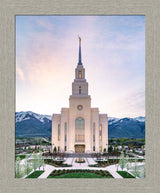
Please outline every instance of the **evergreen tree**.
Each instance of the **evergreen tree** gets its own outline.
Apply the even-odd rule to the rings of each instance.
[[[124,152],[122,152],[120,157],[119,164],[120,168],[121,166],[122,172],[125,167],[126,165],[126,160],[124,156]]]

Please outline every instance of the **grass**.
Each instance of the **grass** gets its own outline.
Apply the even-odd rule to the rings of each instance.
[[[73,173],[63,174],[59,176],[51,177],[48,178],[104,178],[102,176],[92,173],[78,172],[77,173]]]
[[[55,170],[47,177],[50,178],[113,178],[113,177],[108,171],[96,170],[79,170],[81,169],[77,170],[67,170],[63,169],[65,170]]]
[[[135,177],[131,175],[131,174],[126,171],[117,171],[118,175],[119,174],[124,178],[135,178]]]
[[[45,171],[35,171],[33,172],[28,176],[25,178],[37,178]]]
[[[19,156],[20,160],[21,160],[27,157],[25,156],[27,155],[16,155],[15,158],[16,160]]]

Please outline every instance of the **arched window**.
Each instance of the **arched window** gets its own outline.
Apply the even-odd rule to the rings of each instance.
[[[67,141],[67,123],[66,122],[64,123],[65,133],[64,131],[65,135],[65,144]]]
[[[95,143],[95,121],[93,124],[93,143]]]
[[[81,86],[79,86],[79,94],[81,94]]]
[[[102,124],[100,124],[99,132],[100,140],[101,142],[102,140]]]
[[[95,121],[93,124],[93,151],[95,151]]]
[[[75,122],[75,142],[84,142],[85,140],[85,122],[83,118],[80,117],[76,119]]]
[[[82,79],[82,72],[80,70],[78,73],[78,78],[81,79]]]
[[[60,141],[60,124],[58,124],[58,141]]]

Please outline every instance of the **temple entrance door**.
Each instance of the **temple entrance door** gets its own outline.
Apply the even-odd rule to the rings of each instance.
[[[75,145],[75,153],[85,153],[85,145]]]

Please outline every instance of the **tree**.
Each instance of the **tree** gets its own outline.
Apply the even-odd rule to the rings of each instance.
[[[119,146],[120,142],[120,139],[117,139],[117,143]]]
[[[55,146],[53,151],[56,152],[57,152],[56,146]]]
[[[29,165],[28,161],[29,159],[29,155],[27,153],[25,163],[25,170],[26,170],[25,172],[28,176],[29,172]]]
[[[140,171],[139,172],[140,179],[141,178],[145,178],[145,159],[143,162],[143,166],[142,166]]]
[[[19,177],[20,173],[20,157],[17,157],[16,160],[16,177]]]
[[[42,139],[40,137],[39,144],[41,148],[42,143]]]
[[[27,175],[28,175],[28,168],[27,159],[25,159],[24,164],[24,174]]]
[[[106,148],[104,148],[103,152],[105,153],[106,152]]]
[[[124,156],[124,153],[122,151],[119,162],[119,165],[121,168],[123,172],[124,167],[125,169],[126,164],[126,160]]]
[[[137,165],[137,157],[135,157],[135,162],[134,160],[135,164],[134,169],[134,174],[136,178],[139,174],[139,169]]]
[[[135,149],[133,148],[132,152],[135,153]]]
[[[113,147],[111,146],[109,146],[108,150],[108,154],[109,152],[111,154],[113,151]]]
[[[115,153],[117,157],[118,160],[119,151],[118,146],[118,143],[115,147]]]
[[[37,157],[36,153],[33,153],[32,155],[33,159],[32,160],[34,172],[37,168]]]
[[[130,165],[129,156],[127,154],[126,159],[126,163],[127,173],[127,177],[128,175],[128,170],[130,169]]]

